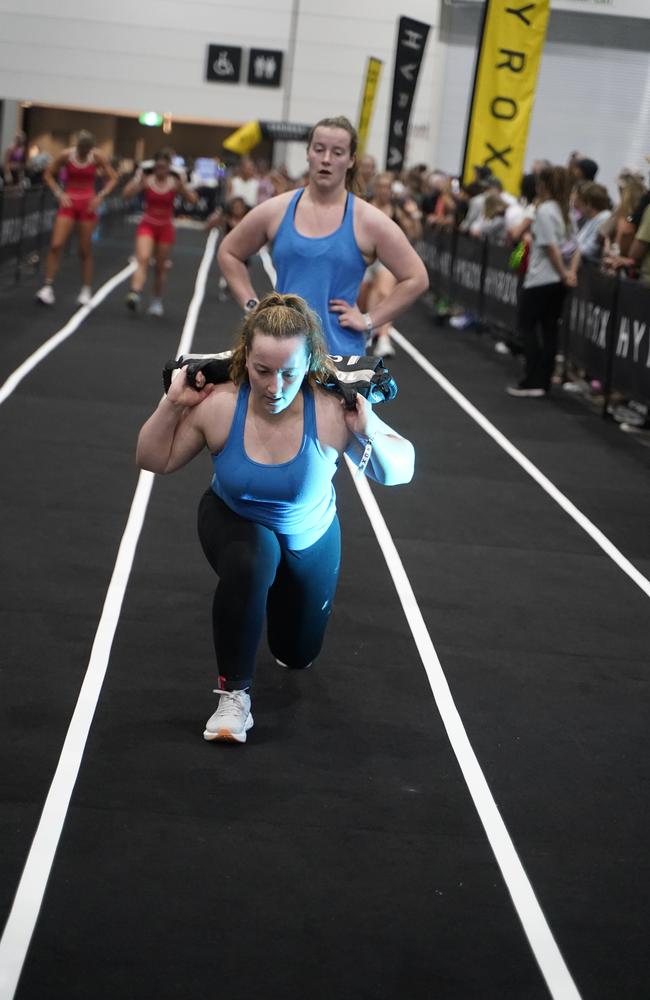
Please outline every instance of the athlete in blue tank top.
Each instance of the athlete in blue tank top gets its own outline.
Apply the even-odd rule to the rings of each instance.
[[[304,297],[320,317],[324,327],[329,351],[334,354],[366,354],[366,340],[416,300],[429,287],[425,266],[399,226],[383,212],[354,195],[356,163],[356,131],[346,118],[320,120],[311,130],[307,150],[309,181],[303,190],[281,194],[258,205],[223,239],[218,252],[218,263],[234,297],[246,311],[255,307],[258,300],[245,262],[267,244],[271,245],[276,287],[284,293],[297,293]],[[396,279],[392,291],[363,314],[356,303],[366,265],[378,259]]]
[[[304,429],[302,442],[296,455],[288,461],[275,464],[261,464],[248,456],[244,444],[244,431],[250,393],[249,383],[243,383],[239,389],[233,422],[225,445],[220,452],[212,456],[214,472],[211,488],[235,513],[265,526],[275,532],[284,548],[300,551],[314,544],[328,529],[336,513],[335,491],[332,482],[338,463],[332,456],[326,455],[317,438],[314,393],[307,383],[303,383],[304,412]]]
[[[354,206],[354,195],[347,193],[342,223],[338,229],[328,235],[320,237],[305,236],[298,232],[295,225],[296,209],[304,191],[300,188],[291,199],[273,241],[272,255],[276,276],[275,288],[280,292],[298,294],[306,300],[319,316],[330,352],[336,355],[364,355],[367,334],[341,325],[338,313],[329,307],[333,298],[355,303],[367,264],[356,242],[353,228]]]
[[[207,448],[213,459],[213,482],[200,501],[198,523],[202,547],[218,578],[213,605],[213,634],[218,671],[220,704],[205,726],[204,739],[244,742],[253,723],[250,696],[259,644],[266,623],[269,648],[280,665],[304,669],[319,655],[332,607],[340,565],[340,535],[332,478],[344,452],[378,482],[388,485],[408,482],[413,475],[413,446],[379,419],[368,402],[357,395],[355,409],[345,409],[340,398],[318,386],[333,371],[317,316],[299,296],[271,293],[246,318],[232,357],[230,382],[208,387],[200,374],[193,389],[188,383],[185,370],[181,370],[139,435],[136,459],[141,467],[157,473],[172,473]]]

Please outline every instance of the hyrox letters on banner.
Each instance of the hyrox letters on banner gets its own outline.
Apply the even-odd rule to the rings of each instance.
[[[550,9],[550,0],[538,0],[526,3],[522,0],[487,0],[468,124],[463,167],[463,181],[468,184],[472,179],[474,166],[487,166],[502,182],[506,190],[518,194],[524,167],[524,160],[540,62]]]

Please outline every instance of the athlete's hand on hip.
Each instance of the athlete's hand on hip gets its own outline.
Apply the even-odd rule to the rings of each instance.
[[[350,304],[344,300],[340,299],[331,299],[329,302],[329,310],[338,314],[339,323],[342,327],[361,332],[366,332],[366,322],[361,312],[356,304]]]
[[[72,208],[73,204],[72,198],[64,192],[62,192],[57,196],[60,207],[65,208]]]
[[[176,406],[195,407],[211,394],[215,387],[211,382],[206,384],[205,377],[201,371],[195,375],[196,389],[187,384],[187,365],[174,374],[170,387],[167,393],[167,399]]]
[[[357,393],[355,400],[355,409],[344,409],[344,420],[349,431],[354,434],[361,437],[372,437],[376,431],[378,421],[373,412],[372,407],[365,397]],[[342,405],[345,405],[342,399]]]

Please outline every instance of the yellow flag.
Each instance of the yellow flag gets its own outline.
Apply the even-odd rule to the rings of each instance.
[[[366,73],[357,130],[358,137],[357,152],[358,156],[362,156],[366,148],[370,126],[383,61],[373,57],[369,57],[367,62]]]
[[[474,179],[474,166],[486,166],[502,181],[505,190],[518,195],[524,167],[524,160],[539,68],[550,10],[550,0],[486,0],[485,18],[477,64],[463,164],[463,182],[468,183]]]
[[[249,121],[224,139],[222,144],[224,148],[239,155],[244,155],[257,145],[258,145],[262,138],[262,132],[259,121]]]

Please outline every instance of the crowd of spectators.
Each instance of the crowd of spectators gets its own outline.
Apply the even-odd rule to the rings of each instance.
[[[628,276],[650,284],[650,211],[650,195],[643,171],[628,167],[622,168],[617,178],[615,192],[610,192],[597,179],[599,168],[594,160],[577,152],[572,152],[565,166],[571,185],[571,213],[574,254],[570,262],[573,273],[577,272],[583,260],[598,264],[610,271],[623,269]],[[536,160],[523,177],[518,191],[505,191],[501,182],[487,167],[476,166],[472,182],[463,185],[460,180],[439,170],[425,171],[422,167],[409,171],[398,183],[405,185],[419,202],[426,225],[458,230],[495,243],[516,245],[529,241],[539,197],[538,180],[542,171],[553,165],[548,160]]]
[[[531,279],[525,277],[530,265],[540,205],[549,200],[548,187],[567,192],[567,226],[558,243],[559,254],[548,288],[561,304],[560,289],[550,286],[560,284],[565,290],[577,285],[581,268],[586,263],[650,286],[650,192],[644,171],[631,167],[621,168],[613,192],[598,181],[599,166],[591,157],[574,150],[561,167],[542,159],[535,160],[515,191],[505,190],[501,181],[487,166],[476,166],[468,183],[455,175],[420,164],[396,174],[381,172],[373,155],[365,154],[358,159],[357,192],[395,220],[414,243],[428,227],[459,232],[511,248],[511,265],[522,277],[522,302]],[[254,207],[266,199],[306,184],[307,175],[292,176],[284,165],[274,166],[244,155],[228,166],[218,158],[203,156],[189,162],[177,156],[177,164],[198,196],[198,209],[186,209],[208,227],[228,232]],[[4,154],[2,179],[5,187],[38,184],[49,157],[28,143],[25,133],[19,133]],[[391,277],[378,268],[369,271],[363,290],[369,301],[386,293]],[[472,324],[475,318],[458,308],[448,321],[457,328]],[[388,330],[382,331],[377,345],[379,353],[393,354]],[[220,296],[227,296],[227,286],[221,281]],[[539,302],[547,300],[543,294],[536,295]],[[502,341],[496,349],[507,350]],[[541,264],[533,257],[533,267]],[[539,316],[541,326],[547,320]]]
[[[476,166],[472,181],[464,184],[459,177],[421,164],[392,176],[390,198],[394,216],[407,219],[407,229],[413,234],[412,224],[455,229],[495,243],[518,245],[529,241],[539,195],[535,185],[541,171],[552,165],[546,160],[535,160],[516,191],[507,191],[488,167]],[[570,268],[575,275],[583,261],[600,264],[610,271],[621,269],[629,276],[650,284],[650,195],[643,171],[625,166],[619,173],[616,192],[610,192],[597,181],[598,163],[576,150],[569,155],[566,167],[572,183],[571,213],[574,229],[575,255]],[[292,177],[284,165],[271,168],[268,163],[245,155],[229,167],[215,157],[201,156],[190,162],[178,157],[178,165],[185,171],[189,185],[198,192],[202,216],[227,229],[235,216],[241,216],[242,205],[248,209],[273,196],[304,184],[307,175]],[[6,187],[38,185],[51,156],[34,145],[29,145],[26,134],[19,132],[3,155],[2,184]],[[368,154],[359,159],[358,180],[362,196],[372,200],[376,181],[384,187],[387,175],[379,173],[375,158]]]
[[[26,134],[22,132],[18,132],[3,154],[3,167],[0,179],[0,189],[13,188],[21,188],[38,185],[42,183],[43,174],[48,164],[52,160],[52,156],[35,144],[29,145]]]
[[[510,248],[510,265],[521,276],[516,341],[497,340],[496,349],[502,354],[523,349],[525,362],[522,382],[507,389],[514,396],[546,396],[552,384],[560,383],[568,390],[582,392],[594,399],[601,399],[602,383],[583,370],[573,370],[557,352],[558,334],[565,295],[578,284],[581,268],[587,265],[612,275],[620,271],[627,279],[650,286],[650,190],[643,170],[623,166],[616,179],[616,190],[611,192],[598,181],[599,166],[593,159],[577,151],[571,153],[564,165],[553,165],[549,160],[535,160],[516,191],[505,191],[502,182],[485,166],[476,166],[469,184],[441,170],[417,167],[397,177],[393,185],[396,199],[413,198],[420,210],[423,226],[458,232]],[[624,429],[650,425],[647,405],[618,399],[614,393],[611,410]],[[439,306],[452,327],[461,328],[476,324],[476,316],[443,300]]]

